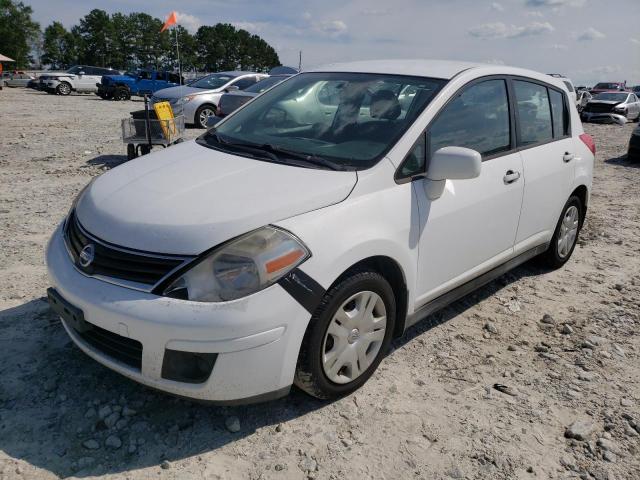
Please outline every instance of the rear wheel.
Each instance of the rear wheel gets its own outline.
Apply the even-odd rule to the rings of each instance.
[[[311,320],[300,349],[294,384],[312,396],[323,399],[334,399],[348,394],[356,390],[369,379],[380,363],[390,344],[395,324],[395,297],[389,284],[379,273],[366,271],[357,273],[345,279],[329,290]]]
[[[71,92],[71,87],[69,83],[65,82],[61,82],[56,88],[56,93],[60,95],[65,96],[69,95]]]
[[[572,254],[575,247],[582,224],[583,216],[583,206],[581,200],[576,196],[571,196],[564,207],[548,249],[541,257],[544,262],[551,268],[558,268],[564,265],[569,259]]]
[[[137,157],[137,155],[136,146],[133,144],[127,144],[127,159],[130,160],[131,160]]]

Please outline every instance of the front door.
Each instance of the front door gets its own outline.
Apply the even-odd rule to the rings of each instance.
[[[428,198],[424,188],[425,179],[413,183],[420,219],[419,258],[416,295],[418,306],[426,302],[505,261],[512,255],[523,195],[524,181],[521,155],[515,149],[515,135],[510,127],[513,123],[508,99],[506,79],[493,77],[468,85],[447,104],[428,128],[425,139],[427,147],[427,159],[438,149],[448,146],[459,146],[474,149],[483,155],[482,171],[478,178],[466,180],[447,180],[442,196],[434,200]]]

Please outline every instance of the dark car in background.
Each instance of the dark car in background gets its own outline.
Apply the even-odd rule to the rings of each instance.
[[[274,86],[292,76],[290,75],[275,75],[264,79],[242,91],[239,90],[226,93],[221,97],[216,110],[216,117],[223,118],[231,113],[252,99]]]
[[[634,162],[640,162],[640,125],[633,130],[631,138],[629,143],[627,159]]]

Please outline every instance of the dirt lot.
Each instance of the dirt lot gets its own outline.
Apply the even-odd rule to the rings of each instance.
[[[632,126],[586,125],[599,147],[590,212],[577,249],[567,267],[551,273],[527,264],[452,306],[395,342],[394,349],[368,384],[356,394],[333,403],[318,402],[296,391],[284,399],[263,405],[224,408],[199,405],[152,392],[110,371],[85,356],[70,341],[44,299],[47,282],[42,253],[48,237],[65,214],[75,194],[91,179],[125,160],[118,121],[142,103],[103,101],[94,96],[56,97],[33,91],[6,89],[0,92],[0,391],[0,479],[104,476],[111,478],[158,478],[341,479],[345,478],[408,479],[639,479],[640,471],[640,167],[628,163],[624,156]],[[509,395],[491,387],[497,383],[509,386]],[[229,427],[238,419],[239,431]],[[189,130],[191,139],[201,131]]]

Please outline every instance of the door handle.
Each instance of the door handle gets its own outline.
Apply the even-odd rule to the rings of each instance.
[[[565,152],[565,153],[563,156],[563,160],[566,164],[567,163],[574,159],[574,154],[569,152]]]
[[[510,184],[516,182],[520,177],[520,173],[516,171],[515,172],[512,170],[508,170],[505,175],[504,174],[503,180],[505,184]]]

